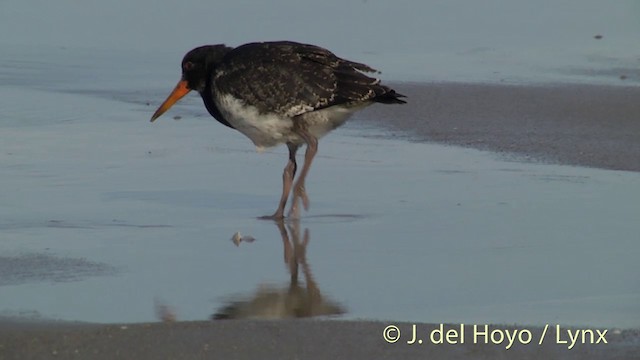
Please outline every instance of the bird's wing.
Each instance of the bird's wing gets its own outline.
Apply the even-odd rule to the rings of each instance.
[[[262,113],[273,112],[292,117],[311,111],[349,102],[369,100],[388,91],[386,87],[379,85],[379,80],[363,74],[363,72],[375,72],[369,66],[339,58],[328,50],[316,46],[289,42],[272,42],[270,43],[251,43],[236,48],[227,54],[215,73],[213,82],[216,90],[223,93],[228,93],[250,105],[254,106]]]

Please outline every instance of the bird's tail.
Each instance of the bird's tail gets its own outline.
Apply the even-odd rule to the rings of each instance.
[[[404,104],[407,102],[400,98],[406,98],[406,96],[398,93],[396,91],[385,86],[383,86],[385,91],[378,95],[373,98],[372,100],[379,103],[388,104]]]

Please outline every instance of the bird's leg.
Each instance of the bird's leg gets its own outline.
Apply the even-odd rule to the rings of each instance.
[[[305,180],[310,168],[315,155],[317,152],[318,142],[317,138],[304,129],[298,129],[294,130],[298,135],[303,138],[307,145],[304,164],[300,174],[293,188],[293,201],[289,213],[289,217],[299,218],[298,200],[301,199],[305,210],[308,210],[309,206],[309,200],[305,190]]]
[[[289,266],[289,270],[291,275],[291,286],[297,285],[298,275],[298,262],[296,259],[296,254],[294,250],[294,246],[290,240],[289,235],[285,227],[283,219],[276,219],[275,222],[280,232],[281,237],[283,242],[284,252],[284,262]]]
[[[299,147],[300,146],[291,143],[287,143],[289,151],[289,159],[284,169],[283,174],[283,190],[279,204],[278,208],[273,215],[269,215],[261,217],[263,219],[280,219],[284,218],[284,211],[289,194],[291,190],[291,186],[297,169],[296,157],[296,153]]]

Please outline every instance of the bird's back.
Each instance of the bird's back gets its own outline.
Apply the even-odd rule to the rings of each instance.
[[[374,69],[364,64],[342,59],[325,49],[317,46],[285,41],[277,42],[250,43],[238,47],[227,53],[213,75],[213,86],[218,93],[231,95],[249,105],[254,106],[262,113],[274,113],[291,117],[337,105],[362,102],[403,103],[402,96],[386,86],[380,84],[380,80],[368,76],[364,72],[375,72]]]

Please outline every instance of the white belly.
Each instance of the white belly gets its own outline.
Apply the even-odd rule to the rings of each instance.
[[[364,103],[358,106],[337,105],[325,109],[309,112],[293,117],[271,113],[260,114],[256,107],[250,105],[246,105],[240,100],[230,95],[216,96],[216,104],[225,118],[232,126],[250,139],[259,149],[289,142],[300,144],[304,143],[303,139],[293,132],[294,122],[299,122],[314,136],[319,139],[330,131],[340,126],[356,111],[370,104]]]

